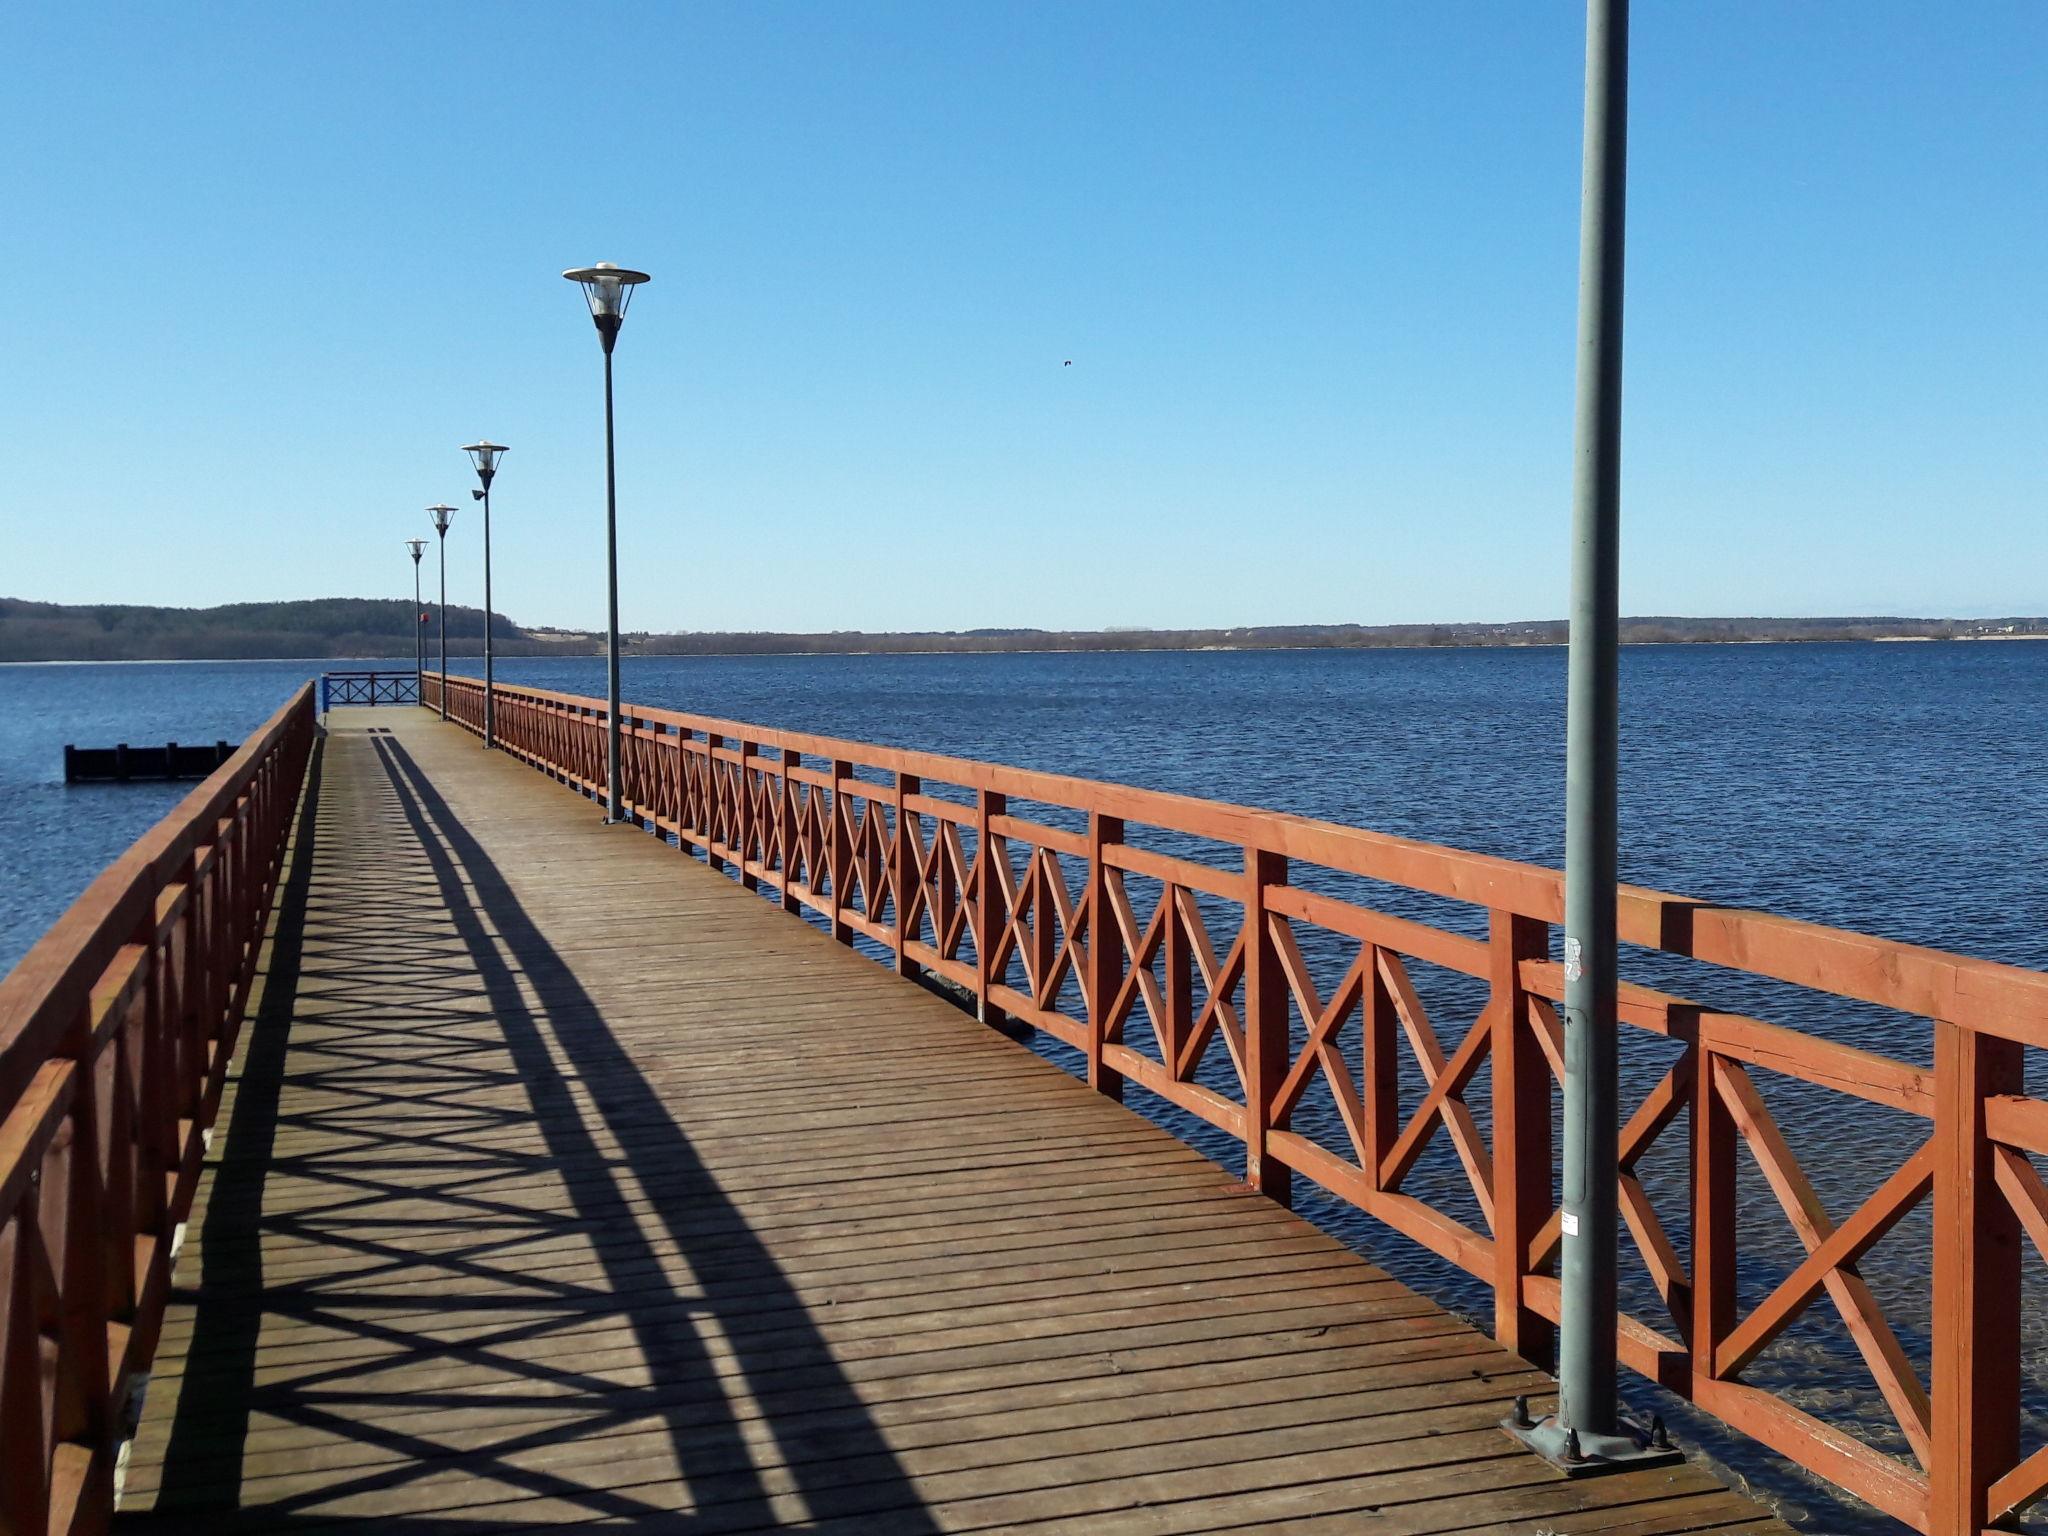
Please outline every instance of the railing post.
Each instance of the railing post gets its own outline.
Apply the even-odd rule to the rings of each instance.
[[[1105,1065],[1102,1054],[1112,1035],[1112,1009],[1124,979],[1125,959],[1121,936],[1110,899],[1112,873],[1104,857],[1105,847],[1122,842],[1125,826],[1121,819],[1090,811],[1088,824],[1087,923],[1088,1082],[1099,1094],[1121,1102],[1125,1078]]]
[[[1367,1159],[1365,1171],[1368,1188],[1377,1191],[1382,1187],[1381,1170],[1400,1132],[1398,1017],[1387,985],[1380,971],[1378,946],[1369,942],[1361,949],[1366,969],[1360,1004],[1362,1045],[1361,1092]]]
[[[852,846],[846,819],[847,807],[841,784],[853,777],[853,765],[849,760],[835,759],[831,765],[832,780],[830,806],[830,923],[833,937],[843,944],[852,944],[852,928],[843,916],[849,905],[846,887],[851,878]]]
[[[1695,1398],[1709,1412],[1718,1412],[1709,1395],[1719,1376],[1714,1360],[1721,1342],[1735,1324],[1736,1308],[1738,1219],[1737,1214],[1737,1127],[1718,1089],[1719,1068],[1706,1038],[1696,1044],[1692,1113],[1693,1138],[1693,1196],[1691,1273],[1693,1284],[1691,1359]]]
[[[208,1014],[220,1012],[219,995],[232,989],[221,980],[215,960],[220,950],[215,937],[221,917],[224,861],[217,857],[201,875],[197,866],[218,835],[217,823],[205,829],[182,868],[187,887],[186,911],[152,956],[161,955],[154,978],[157,1005],[173,1038],[177,1090],[170,1106],[174,1165],[182,1156],[183,1138],[176,1119],[199,1117],[208,1063],[205,1045]],[[138,933],[156,929],[153,911],[138,926]]]
[[[1551,1208],[1553,1153],[1550,1075],[1545,1057],[1529,1032],[1534,1026],[1520,972],[1521,961],[1548,957],[1548,928],[1543,922],[1496,909],[1488,914],[1493,1018],[1491,1036],[1495,1187],[1495,1339],[1503,1346],[1545,1369],[1554,1361],[1555,1327],[1524,1303],[1523,1287],[1529,1243],[1548,1218]]]
[[[722,779],[716,754],[725,739],[719,734],[707,733],[704,762],[704,833],[707,864],[713,871],[722,872],[726,862],[716,853],[714,845],[720,841],[725,819],[720,813],[720,797],[718,787]]]
[[[944,957],[958,960],[957,941],[949,953],[946,941],[959,908],[960,895],[955,866],[949,848],[954,845],[952,824],[939,820],[935,825],[930,858],[936,865],[936,875],[926,881],[925,899],[932,923],[935,949]]]
[[[1002,1012],[990,1002],[990,988],[1000,979],[991,960],[1001,941],[1001,931],[1007,920],[1002,884],[996,870],[1002,855],[992,829],[992,819],[1007,812],[1007,796],[985,789],[976,790],[975,925],[977,1019],[985,1025],[1000,1027],[1003,1022]]]
[[[677,728],[674,738],[675,764],[675,786],[678,824],[680,829],[679,850],[688,854],[690,841],[706,836],[700,799],[694,788],[692,759],[693,733],[687,726]]]
[[[64,1126],[52,1141],[42,1164],[48,1176],[42,1191],[42,1234],[57,1289],[54,1385],[50,1428],[52,1441],[81,1443],[94,1451],[94,1466],[102,1464],[98,1452],[112,1445],[109,1408],[107,1214],[100,1157],[102,1117],[108,1108],[92,1040],[93,1021],[89,1011],[80,1011],[57,1053],[76,1062],[75,1090]],[[98,1494],[95,1488],[81,1498],[81,1507]]]
[[[895,835],[891,851],[891,884],[893,888],[895,969],[899,975],[910,977],[920,973],[921,968],[906,957],[905,946],[914,935],[912,888],[917,882],[919,869],[917,820],[906,804],[907,797],[919,793],[922,783],[918,776],[897,771],[895,775],[894,826]]]
[[[690,740],[690,730],[676,724],[662,739],[657,756],[668,781],[670,804],[676,806],[676,853],[683,854],[690,852],[690,755],[684,749]]]
[[[1161,945],[1165,1014],[1163,1025],[1167,1048],[1163,1058],[1169,1070],[1177,1075],[1180,1056],[1192,1029],[1192,951],[1186,926],[1175,902],[1178,889],[1162,883],[1160,900],[1169,905],[1163,920],[1164,928]]]
[[[250,914],[254,904],[258,871],[252,850],[254,813],[261,775],[254,776],[235,807],[227,834],[227,856],[231,871],[231,897],[223,923],[226,945],[225,952],[232,962],[224,1005],[209,1017],[209,1061],[227,1028],[227,1021],[255,958],[247,946]]]
[[[738,864],[743,888],[749,891],[758,890],[757,877],[748,870],[748,859],[754,847],[754,803],[750,775],[756,756],[756,744],[742,737],[740,748],[741,759],[737,777],[738,813],[736,819],[739,833]],[[765,860],[765,835],[762,839]]]
[[[156,1235],[161,1226],[151,1209],[163,1186],[149,1175],[153,1149],[145,1103],[148,1044],[148,986],[145,978],[121,1005],[117,1022],[101,1050],[112,1054],[107,1097],[99,1108],[105,1152],[101,1160],[101,1230],[107,1234],[103,1255],[106,1321],[134,1329],[142,1238]],[[123,1361],[112,1338],[107,1343],[109,1382],[118,1378]],[[147,950],[140,966],[147,968]]]
[[[1034,1005],[1048,1008],[1056,1004],[1056,997],[1046,995],[1046,985],[1055,961],[1057,941],[1051,885],[1056,876],[1051,872],[1056,866],[1056,855],[1040,848],[1028,859],[1025,889],[1020,894],[1020,903],[1034,918],[1019,940],[1030,944],[1030,985]]]
[[[790,772],[800,765],[801,753],[784,747],[780,753],[781,772],[778,794],[778,837],[782,880],[781,889],[781,905],[784,913],[799,914],[801,905],[793,889],[797,840],[796,811],[797,799]]]
[[[653,795],[651,787],[645,780],[645,737],[641,734],[642,726],[633,707],[622,704],[620,716],[620,763],[619,776],[622,789],[622,804],[629,802],[631,809],[623,811],[623,818],[629,825],[644,829],[650,827]]]
[[[1930,1529],[1934,1536],[1974,1536],[1989,1523],[1985,1492],[2019,1459],[2021,1235],[2018,1219],[1996,1182],[1993,1146],[1984,1123],[1986,1097],[2025,1092],[2023,1047],[1939,1020],[1935,1021],[1934,1214],[1930,1500]]]
[[[173,1231],[167,1217],[180,1158],[179,1111],[183,1098],[179,1050],[179,1020],[172,1017],[164,982],[168,944],[158,944],[154,911],[140,919],[130,941],[143,946],[146,975],[142,985],[144,1051],[136,1068],[138,1084],[138,1216],[167,1248]],[[180,923],[193,922],[200,895],[189,855],[183,873],[187,902]],[[171,944],[179,942],[175,924]]]
[[[1270,1130],[1285,1128],[1285,1118],[1273,1116],[1273,1105],[1291,1062],[1287,986],[1269,924],[1265,888],[1287,883],[1287,860],[1257,847],[1245,848],[1245,1049],[1247,1072],[1246,1095],[1246,1183],[1283,1205],[1291,1205],[1291,1170],[1269,1156],[1268,1138]]]

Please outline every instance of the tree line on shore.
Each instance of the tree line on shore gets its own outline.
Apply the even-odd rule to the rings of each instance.
[[[406,600],[340,598],[230,605],[201,609],[116,605],[66,605],[0,598],[0,661],[188,660],[286,658],[404,658],[412,656],[416,626],[423,628],[430,657],[439,651],[439,614],[430,605],[427,624]],[[1508,623],[1274,625],[1230,628],[1062,630],[990,627],[960,631],[632,633],[621,638],[629,653],[645,655],[764,655],[944,652],[1180,650],[1558,645],[1568,638],[1564,621],[1542,620]],[[1623,620],[1623,643],[1708,643],[1898,639],[1950,640],[2048,634],[2048,618],[1926,619],[1896,617],[1706,618],[1647,616]],[[493,649],[499,656],[588,655],[602,651],[603,636],[591,632],[522,626],[500,614],[492,620]],[[451,605],[446,613],[450,656],[481,654],[482,610]]]
[[[412,656],[419,613],[409,601],[339,598],[230,605],[201,609],[124,605],[70,605],[0,598],[0,661],[177,660]],[[481,609],[449,606],[447,620],[451,654],[480,652],[484,624]],[[579,654],[585,647],[579,644],[550,645],[532,640],[521,627],[499,614],[492,623],[494,649]],[[439,644],[438,610],[429,608],[430,621],[422,627],[431,651]]]

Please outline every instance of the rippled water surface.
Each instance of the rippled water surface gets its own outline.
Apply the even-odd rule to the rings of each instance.
[[[2048,643],[1631,647],[1622,658],[1621,871],[1632,882],[2048,970]],[[629,660],[623,690],[642,703],[1240,801],[1552,865],[1562,858],[1564,653],[1499,650]],[[178,787],[63,787],[62,745],[240,738],[320,663],[0,667],[0,965],[11,964],[104,864],[180,797]],[[1773,1079],[1766,1097],[1833,1214],[1840,1220],[1917,1145],[1925,1127],[1852,1100]],[[1930,1054],[1927,1024],[1643,956],[1631,959],[1637,979],[1919,1063]],[[1750,1377],[1893,1451],[1901,1445],[1825,1300],[1751,1369]],[[1922,1210],[1869,1255],[1863,1269],[1908,1351],[1925,1369],[1927,1224]],[[1478,1316],[1490,1297],[1344,1206],[1305,1193],[1302,1209],[1389,1267]],[[1801,1254],[1768,1191],[1744,1163],[1742,1308],[1761,1300]],[[1882,1531],[1887,1523],[1828,1500],[1799,1478],[1698,1423],[1689,1432],[1821,1530]],[[1644,1181],[1683,1253],[1687,1240],[1678,1123],[1643,1167]],[[603,665],[597,660],[504,662],[500,680],[601,694]],[[1411,1187],[1480,1225],[1455,1158],[1440,1144],[1417,1170]],[[1416,977],[1449,1050],[1477,1008],[1456,977]],[[2035,1390],[2048,1383],[2048,1266],[2035,1265],[2023,1346]],[[1384,892],[1386,906],[1469,932],[1483,932],[1483,917]],[[1629,1042],[1627,1080],[1639,1098],[1669,1061],[1649,1039]],[[1296,1123],[1339,1146],[1328,1098],[1306,1101]],[[1326,942],[1309,954],[1326,987],[1354,951]],[[1627,1296],[1648,1317],[1657,1303],[1637,1270]],[[2048,1434],[2037,1399],[2029,1441]]]

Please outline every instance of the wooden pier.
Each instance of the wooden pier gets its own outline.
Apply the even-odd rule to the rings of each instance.
[[[636,710],[625,777],[638,826],[605,827],[587,794],[603,737],[590,701],[500,689],[501,752],[480,751],[475,689],[430,677],[426,709],[336,709],[318,732],[309,688],[97,884],[0,990],[0,1530],[477,1533],[521,1526],[677,1530],[1511,1533],[1578,1536],[1784,1529],[1694,1465],[1567,1481],[1497,1428],[1519,1394],[1548,1406],[1540,1358],[1556,1305],[1548,1083],[1555,1061],[1549,872],[1235,807]],[[2017,1365],[1971,1344],[2017,1326],[2019,1235],[2045,1241],[2035,1164],[2045,1111],[2014,1075],[2048,978],[1873,940],[1629,891],[1623,919],[1676,951],[1854,995],[1942,999],[1933,1074],[1632,987],[1623,1022],[1685,1047],[1623,1137],[1627,1163],[1692,1106],[1695,1213],[1682,1249],[1636,1185],[1624,1208],[1672,1312],[1660,1327],[1624,1317],[1623,1357],[1670,1388],[1923,1530],[1974,1535],[2048,1479],[2048,1458],[2017,1443]],[[1930,1145],[1836,1226],[1753,1087],[1765,1072],[1790,1074],[1934,1120]],[[1823,1294],[1840,1311],[1905,1430],[1906,1458],[1870,1446],[1738,1377],[1785,1323]],[[1298,1173],[1495,1284],[1495,1341],[1383,1273],[1288,1209]],[[1934,1264],[1939,1321],[1930,1394],[1856,1274],[1856,1258],[1931,1191],[1938,1234],[1973,1265]],[[1737,1138],[1763,1155],[1811,1257],[1761,1304],[1734,1305],[1732,1164]],[[1490,908],[1490,940],[1445,932],[1290,883],[1290,864],[1369,871]],[[1127,1081],[1244,1144],[1244,1181],[1118,1101]],[[1409,975],[1427,965],[1469,977],[1485,1001],[1446,1050]],[[1471,1208],[1424,1201],[1409,1176],[1431,1141],[1471,1179]],[[1290,1117],[1316,1072],[1336,1095],[1336,1148]],[[1139,822],[1236,848],[1239,867],[1145,845]],[[974,1014],[1038,1029],[1080,1055],[1069,1074]],[[1197,896],[1241,901],[1245,928],[1217,953]],[[1476,1065],[1491,1058],[1491,1104],[1468,1106]]]
[[[288,874],[281,932],[185,1251],[125,1489],[123,1526],[151,1511],[199,1530],[312,1530],[362,1519],[394,1532],[590,1522],[724,1532],[820,1522],[847,1531],[1340,1529],[1370,1508],[1374,1530],[1765,1530],[1762,1513],[1694,1469],[1568,1484],[1495,1429],[1517,1393],[1543,1395],[1547,1379],[1181,1144],[1022,1048],[648,838],[602,826],[592,807],[420,712],[335,712]]]

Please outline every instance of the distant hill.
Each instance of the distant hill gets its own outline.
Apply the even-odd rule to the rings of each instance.
[[[334,598],[192,609],[105,605],[71,606],[0,598],[0,661],[412,657],[415,611],[409,601]],[[1169,630],[1124,628],[1094,631],[986,628],[965,631],[628,634],[622,641],[629,653],[645,655],[746,655],[1416,647],[1562,645],[1567,633],[1563,621],[1539,620],[1503,624],[1301,625]],[[1623,620],[1623,643],[1710,643],[1905,639],[1965,640],[2048,636],[2048,618],[1918,619],[1896,617],[1698,618],[1650,616]],[[522,626],[499,614],[493,619],[493,647],[498,655],[588,655],[602,650],[602,636],[584,631]],[[449,607],[449,654],[473,657],[482,651],[483,615],[477,608]],[[426,625],[430,655],[438,649],[438,618]]]
[[[0,598],[0,661],[413,657],[416,610],[410,601],[345,598],[229,605],[204,609],[109,605],[73,606]],[[584,653],[590,649],[589,637],[533,637],[500,614],[492,625],[494,648],[502,654]],[[450,606],[447,616],[450,654],[474,655],[482,651],[482,610]],[[430,648],[438,648],[438,617],[427,626]]]

